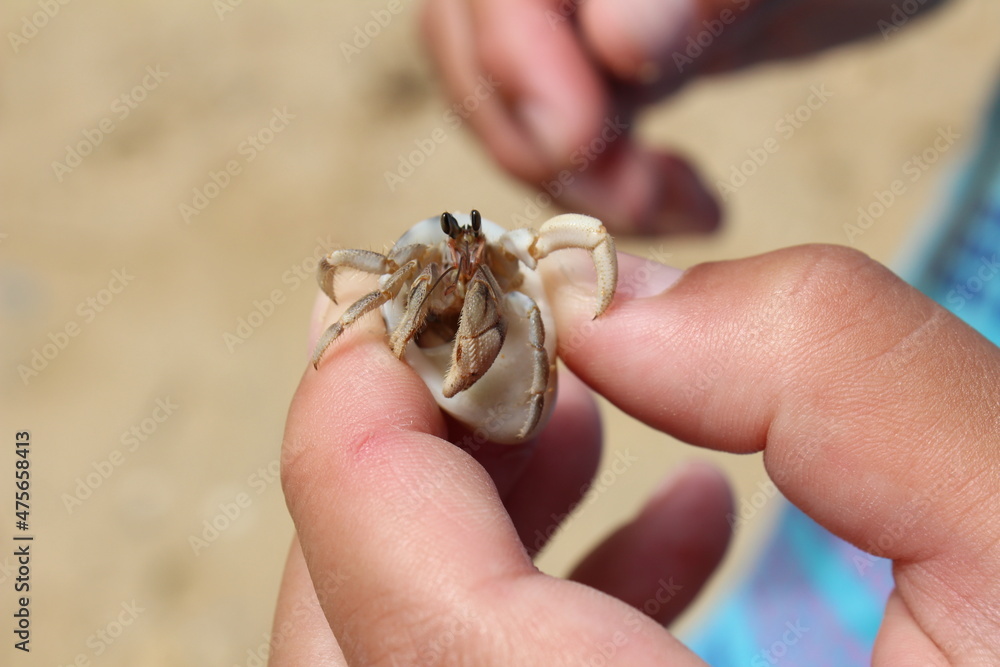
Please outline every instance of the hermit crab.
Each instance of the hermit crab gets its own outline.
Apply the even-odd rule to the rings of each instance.
[[[526,228],[508,231],[472,210],[470,214],[448,213],[422,220],[405,233],[386,254],[365,250],[335,250],[323,258],[318,269],[318,283],[329,298],[336,304],[334,284],[337,272],[344,268],[379,275],[379,288],[358,300],[319,338],[312,360],[316,368],[327,349],[356,319],[380,307],[389,335],[389,345],[396,356],[405,359],[427,384],[441,408],[475,430],[482,429],[490,441],[515,444],[533,436],[543,426],[553,406],[556,387],[556,329],[541,278],[535,271],[538,261],[558,249],[579,248],[590,251],[597,273],[597,302],[595,318],[606,310],[613,299],[617,280],[617,259],[613,240],[599,220],[579,214],[561,214],[544,223],[537,232]]]

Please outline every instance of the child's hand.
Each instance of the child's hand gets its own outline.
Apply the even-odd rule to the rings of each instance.
[[[513,175],[546,191],[569,209],[601,218],[613,232],[711,231],[719,222],[719,208],[690,165],[677,155],[641,145],[630,132],[635,114],[641,107],[670,94],[697,75],[734,69],[765,60],[798,56],[863,35],[889,30],[891,35],[912,16],[897,8],[897,0],[516,0],[428,0],[424,15],[425,41],[439,69],[455,113],[478,134],[497,161]],[[940,4],[940,0],[924,0],[912,3],[914,13]]]
[[[638,419],[699,446],[741,453],[763,450],[768,472],[785,495],[816,520],[851,543],[894,560],[896,584],[876,646],[875,664],[1000,664],[1000,514],[1000,350],[865,256],[839,247],[809,246],[690,269],[667,291],[678,272],[651,262],[621,255],[619,293],[609,311],[594,321],[586,255],[565,254],[549,263],[562,357],[578,378]],[[721,558],[730,531],[724,517],[732,505],[722,478],[702,465],[685,468],[634,520],[598,547],[575,574],[576,584],[536,572],[529,557],[592,477],[598,456],[600,430],[593,402],[577,380],[565,375],[556,415],[532,448],[480,447],[473,456],[446,441],[447,426],[418,376],[391,355],[382,332],[359,325],[330,350],[318,372],[309,367],[291,407],[283,451],[283,487],[299,538],[290,556],[275,622],[275,664],[364,664],[560,665],[564,664],[693,665],[702,663],[660,626],[681,610]]]

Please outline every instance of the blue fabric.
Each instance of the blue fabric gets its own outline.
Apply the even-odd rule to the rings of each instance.
[[[727,595],[709,620],[683,640],[713,667],[767,667],[780,664],[840,667],[867,664],[892,583],[890,562],[867,554],[834,536],[779,496],[775,501],[783,504],[778,524],[759,562],[746,579]]]
[[[777,526],[760,560],[745,579],[729,592],[713,615],[684,640],[713,667],[745,666],[764,667],[780,664],[840,667],[870,664],[871,651],[892,584],[890,562],[868,555],[832,535],[782,498],[775,499],[783,504]],[[1000,94],[998,90],[977,151],[959,176],[945,211],[910,261],[903,277],[972,326],[996,344],[1000,344],[1000,146]]]
[[[953,200],[937,234],[932,237],[904,277],[926,294],[946,307],[996,344],[1000,344],[1000,237],[1000,94],[992,106],[979,149],[956,186]]]

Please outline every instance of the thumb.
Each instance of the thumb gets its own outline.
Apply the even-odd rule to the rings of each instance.
[[[672,276],[663,265],[621,256],[618,298],[601,318],[592,321],[581,277],[570,252],[553,259],[547,270],[560,337],[559,354],[575,374],[627,412],[682,439],[704,447],[743,453],[763,450],[766,469],[787,497],[825,527],[870,553],[894,559],[899,601],[907,613],[886,616],[885,637],[900,636],[904,618],[956,661],[983,654],[1000,657],[1000,627],[995,610],[1000,588],[995,575],[1000,565],[1000,524],[995,509],[1000,483],[1000,351],[960,321],[861,253],[833,246],[805,246],[741,260],[701,265],[688,270],[666,291],[654,289]]]

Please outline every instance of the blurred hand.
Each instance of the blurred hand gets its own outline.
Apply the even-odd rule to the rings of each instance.
[[[424,16],[425,40],[442,75],[446,91],[460,109],[464,99],[476,101],[474,113],[462,113],[497,161],[515,176],[546,191],[569,209],[601,218],[613,232],[655,233],[712,230],[719,224],[720,209],[689,164],[675,154],[641,145],[631,131],[635,113],[644,105],[670,94],[697,75],[730,70],[765,60],[803,55],[874,32],[890,35],[910,21],[911,15],[940,4],[940,0],[770,0],[427,0]]]
[[[592,321],[594,284],[587,254],[568,251],[545,262],[560,336],[559,353],[576,376],[634,417],[696,445],[737,453],[763,451],[767,471],[789,499],[830,530],[862,548],[894,560],[896,583],[877,642],[875,664],[1000,664],[1000,520],[995,507],[1000,485],[1000,350],[867,257],[843,248],[811,245],[679,272],[648,261],[621,255],[619,293],[607,313]],[[479,443],[447,424],[417,374],[391,354],[375,317],[357,323],[328,352],[318,372],[309,367],[290,408],[283,449],[283,487],[298,537],[291,551],[276,614],[272,665],[415,664],[540,665],[578,664],[695,665],[702,663],[663,628],[701,587],[726,549],[731,501],[721,475],[701,464],[684,467],[654,495],[640,514],[600,545],[565,582],[539,573],[530,560],[594,474],[599,456],[600,428],[593,400],[577,378],[564,375],[554,419],[533,444],[515,448]]]

